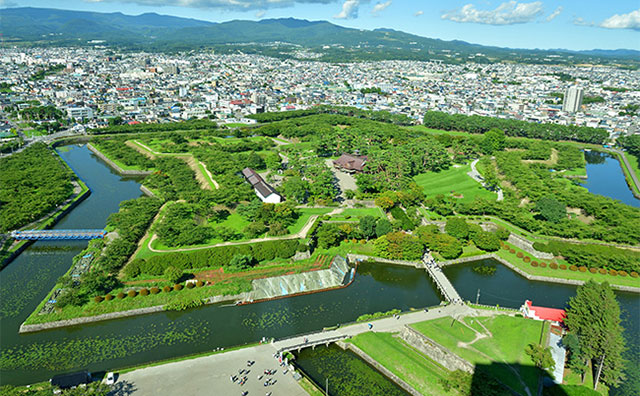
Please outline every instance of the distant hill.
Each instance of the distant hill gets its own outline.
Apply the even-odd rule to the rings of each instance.
[[[45,46],[89,45],[91,40],[105,40],[105,45],[126,50],[146,50],[171,52],[207,48],[223,53],[257,53],[279,57],[313,57],[327,61],[383,60],[390,59],[423,60],[439,60],[450,63],[459,63],[471,60],[480,63],[507,61],[526,63],[617,63],[636,68],[640,62],[640,52],[631,50],[598,50],[586,51],[513,49],[478,45],[457,40],[447,41],[422,37],[391,29],[364,30],[341,27],[326,21],[310,21],[291,18],[250,21],[237,20],[221,23],[216,23],[149,13],[136,16],[125,15],[121,13],[103,13],[26,7],[3,9],[0,26],[6,42],[23,45]],[[305,49],[312,54],[300,54],[299,49]]]

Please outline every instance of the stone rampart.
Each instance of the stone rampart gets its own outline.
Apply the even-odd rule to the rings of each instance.
[[[408,326],[404,326],[400,333],[400,337],[411,346],[451,371],[460,370],[470,373],[474,373],[474,366],[470,363],[428,337]]]
[[[120,167],[113,161],[106,156],[91,144],[87,142],[87,148],[91,151],[98,157],[112,168],[122,175],[131,176],[145,176],[153,173],[150,171],[128,170],[124,170]]]
[[[553,254],[544,252],[537,251],[533,246],[533,243],[525,238],[515,234],[511,233],[507,241],[509,243],[523,250],[537,258],[546,260],[550,260],[554,258]]]

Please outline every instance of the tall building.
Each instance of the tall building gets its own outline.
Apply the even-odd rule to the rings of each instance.
[[[579,110],[582,103],[583,95],[583,88],[572,86],[565,91],[563,105],[562,110],[566,112],[573,113],[577,112]]]

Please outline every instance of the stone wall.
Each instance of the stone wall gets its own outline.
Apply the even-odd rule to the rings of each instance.
[[[410,385],[389,370],[367,354],[356,346],[351,343],[346,343],[339,340],[336,344],[343,349],[347,349],[353,352],[369,364],[382,373],[390,379],[404,390],[411,395],[416,396],[422,396],[422,394],[415,389]]]
[[[451,371],[460,370],[470,373],[474,373],[474,367],[472,364],[458,356],[443,346],[408,326],[404,326],[400,333],[400,337],[411,346]]]
[[[423,268],[423,267],[420,261],[416,261],[396,260],[382,258],[358,254],[354,254],[348,253],[347,257],[350,262],[358,260],[367,261],[369,260],[384,263],[407,266],[418,268]]]
[[[511,233],[507,241],[509,243],[523,250],[537,258],[541,259],[550,260],[554,258],[553,254],[544,252],[540,252],[533,248],[533,243],[525,238],[522,237],[515,234]]]

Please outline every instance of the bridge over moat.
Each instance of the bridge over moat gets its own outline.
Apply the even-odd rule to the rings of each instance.
[[[12,231],[9,236],[17,240],[48,240],[52,241],[59,240],[86,240],[104,238],[107,232],[105,230],[93,229],[80,229],[76,230],[34,230]]]

